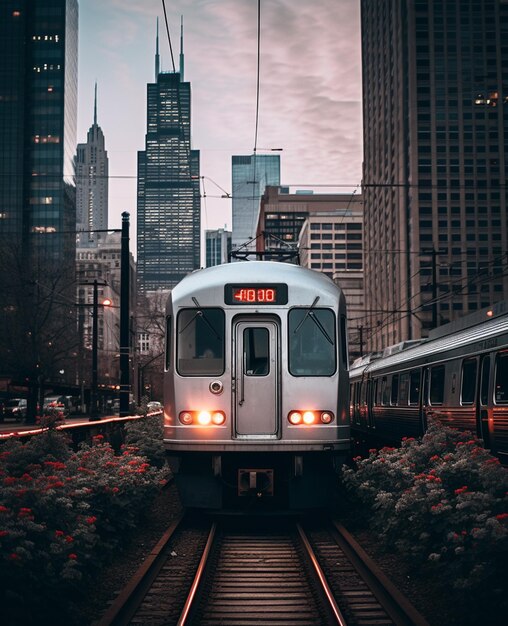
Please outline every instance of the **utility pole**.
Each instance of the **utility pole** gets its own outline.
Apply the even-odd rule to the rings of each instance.
[[[92,375],[90,401],[90,421],[96,421],[99,419],[97,402],[98,372],[98,281],[95,279],[93,283],[93,294],[92,317]]]
[[[130,315],[129,311],[130,295],[129,229],[129,212],[122,212],[122,219],[121,242],[121,281],[120,304],[120,392],[119,396],[120,404],[120,409],[119,413],[120,417],[129,415],[130,394]]]

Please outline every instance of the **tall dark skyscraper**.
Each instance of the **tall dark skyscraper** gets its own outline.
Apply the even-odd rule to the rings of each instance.
[[[508,297],[506,156],[508,139],[508,9],[507,0],[445,0],[433,3],[427,0],[361,0],[363,78],[365,253],[366,310],[370,312],[370,348],[378,348],[403,340],[426,336],[431,328]]]
[[[26,258],[32,257],[37,250],[42,251],[46,259],[74,259],[75,237],[69,232],[75,230],[75,192],[73,184],[73,161],[76,143],[78,0],[3,0],[0,6],[0,234]]]
[[[190,272],[200,267],[200,188],[199,151],[191,149],[191,84],[184,81],[183,40],[182,34],[179,72],[159,72],[158,36],[155,66],[155,82],[147,85],[147,128],[145,150],[138,152],[137,250],[137,266],[138,284],[140,291],[147,291],[171,288]]]
[[[78,144],[76,158],[76,205],[77,231],[83,231],[106,230],[108,226],[108,159],[103,132],[97,122],[97,84],[95,90],[93,123],[88,132],[86,143]],[[105,240],[106,233],[95,233],[90,232],[80,235],[78,243],[82,246],[97,246],[100,240]]]

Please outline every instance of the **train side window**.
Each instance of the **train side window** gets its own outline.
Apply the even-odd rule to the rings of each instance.
[[[294,376],[332,376],[335,372],[337,367],[336,358],[336,319],[333,311],[328,309],[306,308],[295,308],[290,310],[288,318],[289,348],[289,371]]]
[[[391,393],[390,404],[395,407],[398,403],[399,387],[399,375],[395,373],[392,377],[391,386]]]
[[[400,377],[399,400],[399,406],[405,406],[408,404],[409,384],[409,375],[407,372],[401,374]]]
[[[444,396],[444,385],[445,365],[440,365],[431,368],[430,373],[430,405],[439,405],[443,404]]]
[[[248,376],[265,376],[269,374],[269,330],[266,328],[248,328],[244,330],[244,336],[243,340],[245,355],[245,374]]]
[[[495,400],[496,404],[508,404],[508,352],[504,352],[496,354],[495,383]]]
[[[166,316],[165,344],[165,371],[169,370],[171,363],[171,316]]]
[[[477,368],[477,359],[465,359],[462,364],[461,396],[461,405],[472,405],[475,399]]]
[[[391,389],[387,382],[387,377],[383,377],[382,380],[382,397],[381,402],[382,406],[389,406],[390,402],[390,395]]]
[[[487,355],[482,358],[481,373],[481,378],[480,399],[481,405],[485,406],[489,404],[489,395],[490,369],[490,357]]]
[[[342,363],[348,370],[348,341],[346,317],[343,314],[340,318],[340,330],[341,352]]]
[[[420,384],[420,370],[412,370],[410,373],[409,401],[409,405],[413,406],[418,405],[419,400]]]
[[[224,310],[217,308],[191,308],[180,311],[177,320],[177,365],[178,373],[185,376],[215,376],[224,374],[224,349],[225,321]]]
[[[373,392],[372,390],[373,405],[377,406],[379,404],[378,393],[378,379],[373,380]]]

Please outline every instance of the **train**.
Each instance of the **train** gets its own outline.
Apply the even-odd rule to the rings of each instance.
[[[428,339],[400,343],[381,352],[367,355],[356,360],[350,368],[350,410],[352,437],[359,452],[365,451],[368,446],[397,445],[403,437],[419,437],[423,435],[430,419],[435,419],[448,426],[473,432],[504,465],[508,465],[508,301],[501,301],[494,305],[439,328],[432,332]]]
[[[164,373],[164,445],[183,505],[190,508],[230,510],[252,509],[269,511],[310,509],[328,506],[337,475],[350,450],[348,353],[346,304],[342,291],[326,275],[292,264],[269,261],[242,261],[198,270],[181,279],[168,297],[166,309],[166,343]]]

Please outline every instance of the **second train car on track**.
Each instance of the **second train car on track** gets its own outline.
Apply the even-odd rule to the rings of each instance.
[[[341,291],[327,276],[298,266],[282,263],[254,261],[233,263],[197,271],[184,278],[171,292],[166,308],[166,337],[164,424],[164,442],[184,506],[214,509],[242,509],[261,506],[274,510],[289,510],[326,506],[329,502],[338,472],[350,449],[348,360],[345,301]]]

